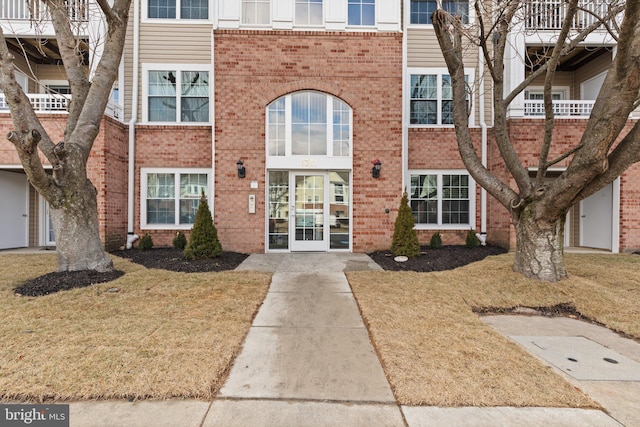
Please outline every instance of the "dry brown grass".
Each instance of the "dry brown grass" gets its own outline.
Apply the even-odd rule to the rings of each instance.
[[[254,316],[265,297],[270,280],[270,274],[238,272],[185,274],[158,270],[149,270],[125,260],[114,257],[116,268],[127,273],[116,281],[35,298],[14,296],[12,289],[23,281],[55,270],[55,254],[15,255],[3,254],[0,258],[0,304],[2,315],[0,329],[0,400],[66,400],[120,398],[147,398],[160,399],[173,397],[211,399],[221,386],[233,359],[239,351]],[[115,293],[105,292],[115,286],[121,290]]]
[[[516,306],[537,307],[568,303],[574,304],[579,312],[612,328],[640,338],[640,255],[566,255],[570,278],[558,284],[542,283],[524,278],[511,270],[513,255],[505,254],[447,272],[426,273],[386,272],[350,272],[348,278],[397,399],[401,404],[449,406],[521,406],[596,407],[595,403],[531,356],[517,345],[488,327],[472,312],[472,308],[489,307],[511,308]]]

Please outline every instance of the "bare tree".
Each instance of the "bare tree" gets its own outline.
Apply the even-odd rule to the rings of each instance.
[[[453,112],[459,151],[466,167],[477,182],[509,211],[516,231],[517,245],[513,269],[525,276],[550,281],[558,281],[567,276],[563,251],[563,236],[565,217],[572,206],[612,182],[634,163],[640,161],[640,125],[638,121],[626,135],[623,130],[631,112],[639,106],[640,70],[640,2],[636,0],[623,2],[613,1],[599,14],[585,8],[590,2],[571,0],[561,3],[565,13],[555,42],[539,60],[534,70],[514,89],[505,93],[505,56],[511,32],[523,27],[524,19],[538,19],[528,7],[531,2],[519,0],[500,0],[496,2],[483,2],[479,0],[475,2],[477,26],[471,28],[440,8],[432,16],[435,31],[452,80],[454,103]],[[572,149],[552,158],[554,119],[552,100],[552,82],[561,59],[569,54],[596,29],[609,32],[617,44],[617,51],[580,140]],[[484,167],[472,143],[468,122],[463,51],[470,44],[480,47],[493,89],[495,142],[508,172],[515,183],[515,189]],[[544,78],[544,139],[540,147],[536,176],[532,179],[509,136],[507,113],[509,106],[520,93],[537,78]],[[549,168],[563,161],[569,162],[567,168],[554,180],[547,175]],[[573,25],[577,13],[592,15],[591,24],[577,29]],[[494,10],[485,10],[484,3],[493,5]]]
[[[7,138],[14,144],[24,169],[31,183],[44,198],[49,202],[58,255],[58,271],[93,270],[103,272],[113,270],[112,260],[105,254],[99,235],[96,189],[87,177],[87,164],[117,73],[123,50],[131,0],[95,0],[101,11],[107,30],[105,35],[103,51],[92,78],[82,49],[79,44],[77,29],[70,17],[70,3],[66,0],[40,0],[41,5],[46,7],[55,31],[57,43],[72,95],[69,105],[63,142],[54,143],[42,125],[24,92],[16,80],[15,56],[10,50],[0,26],[0,84],[10,108],[14,130],[8,133]],[[46,173],[38,153],[43,154],[53,167],[53,174]]]

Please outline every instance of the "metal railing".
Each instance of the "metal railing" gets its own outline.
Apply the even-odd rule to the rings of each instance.
[[[32,20],[39,21],[49,19],[46,7],[42,4],[40,0],[0,0],[0,19],[15,20]],[[69,17],[74,22],[84,22],[88,21],[89,15],[89,0],[67,0],[65,1]]]
[[[70,100],[70,96],[47,94],[27,94],[28,97],[36,113],[42,113],[65,114],[68,112],[68,107]],[[119,104],[109,103],[105,110],[105,115],[112,117],[122,122],[124,116],[122,108]],[[9,106],[3,93],[0,93],[0,112],[9,110]]]
[[[564,0],[533,0],[526,3],[526,28],[532,30],[557,30],[561,29],[563,21],[566,15],[567,2]],[[573,20],[572,29],[579,29],[584,28],[598,21],[597,17],[601,17],[607,14],[610,2],[603,0],[581,0],[578,5],[584,10],[578,10]]]
[[[586,101],[574,100],[554,100],[553,105],[554,117],[558,118],[569,117],[575,118],[578,117],[588,118],[590,115],[595,101],[590,100]],[[539,117],[543,118],[545,116],[544,105],[544,101],[540,100],[526,100],[524,104],[524,115],[528,117]]]

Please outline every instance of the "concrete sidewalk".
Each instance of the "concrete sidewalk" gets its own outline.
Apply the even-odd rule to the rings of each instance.
[[[396,403],[344,275],[345,271],[379,269],[366,255],[345,253],[320,254],[319,253],[251,255],[238,269],[275,272],[266,298],[253,323],[240,354],[236,359],[226,382],[214,402],[187,401],[97,402],[72,403],[70,417],[72,426],[362,426],[561,426],[640,426],[640,418],[627,417],[624,425],[600,410],[545,408],[474,408],[403,407]],[[535,335],[535,325],[526,327],[528,335]],[[501,331],[497,316],[492,325]],[[575,333],[582,334],[578,325]]]

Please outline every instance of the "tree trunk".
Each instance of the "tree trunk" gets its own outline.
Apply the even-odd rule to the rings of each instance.
[[[546,220],[537,219],[532,214],[528,206],[515,222],[516,236],[516,251],[513,270],[522,274],[527,277],[546,281],[555,282],[567,277],[563,251],[564,245],[564,217],[554,223]]]
[[[63,205],[58,208],[51,207],[51,218],[55,236],[58,259],[57,271],[95,270],[99,272],[106,272],[114,270],[112,260],[108,258],[103,248],[99,234],[97,203],[97,191],[91,182],[87,178],[85,185],[80,187],[76,192],[67,195]]]

